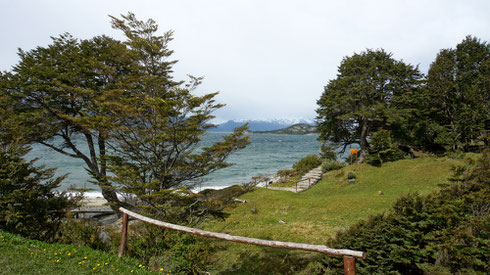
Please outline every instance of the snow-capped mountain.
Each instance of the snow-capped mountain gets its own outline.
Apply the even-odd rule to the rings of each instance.
[[[294,124],[302,123],[312,125],[315,123],[311,120],[299,119],[269,119],[259,120],[239,119],[234,120],[230,120],[226,122],[217,125],[217,127],[209,130],[209,131],[214,132],[231,132],[235,128],[241,126],[246,123],[249,123],[249,131],[269,131],[281,129],[286,128]]]

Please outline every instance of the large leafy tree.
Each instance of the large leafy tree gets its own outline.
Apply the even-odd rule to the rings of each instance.
[[[363,162],[369,146],[368,139],[372,132],[382,128],[395,131],[403,125],[411,115],[413,100],[411,96],[416,93],[422,77],[417,68],[403,62],[393,59],[391,54],[381,50],[368,50],[359,54],[344,58],[339,66],[337,78],[328,82],[321,97],[318,101],[317,118],[321,140],[331,142],[338,145],[342,145],[344,150],[351,144],[359,144],[361,150],[359,160]]]
[[[484,138],[484,133],[490,129],[490,115],[488,102],[490,98],[490,46],[488,42],[482,41],[474,37],[468,36],[453,49],[444,49],[439,52],[435,61],[431,64],[428,74],[426,91],[420,103],[423,114],[428,122],[424,131],[428,136],[428,140],[432,141],[433,146],[440,146],[450,150],[462,149],[466,146],[484,141],[488,144],[488,137]]]
[[[171,67],[176,61],[167,60],[172,53],[168,46],[172,33],[168,32],[161,36],[156,35],[158,27],[153,20],[139,21],[130,13],[120,19],[112,17],[113,27],[123,31],[127,39],[124,43],[102,35],[88,40],[78,40],[66,33],[54,39],[48,47],[39,47],[28,52],[20,51],[20,61],[11,72],[3,73],[1,81],[1,93],[15,108],[15,116],[25,127],[24,137],[30,142],[46,146],[62,154],[84,160],[88,170],[102,190],[104,197],[116,207],[122,204],[117,197],[117,190],[121,184],[134,187],[125,190],[137,195],[161,192],[187,183],[216,169],[226,166],[225,160],[228,155],[247,144],[248,138],[243,136],[244,128],[240,129],[220,143],[198,151],[197,145],[204,131],[212,126],[208,121],[214,117],[210,114],[223,105],[214,103],[215,93],[202,96],[192,96],[192,89],[200,82],[200,78],[192,78],[191,84],[173,80]],[[109,164],[115,175],[112,179],[108,177]],[[129,180],[124,178],[129,173],[139,176]],[[141,187],[135,187],[137,183],[141,183]]]

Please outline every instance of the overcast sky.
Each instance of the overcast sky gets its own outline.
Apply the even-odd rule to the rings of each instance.
[[[122,40],[122,35],[117,31],[111,29],[108,15],[119,15],[132,11],[141,19],[153,18],[159,24],[161,33],[170,29],[175,31],[174,39],[169,46],[175,51],[174,58],[180,60],[174,68],[176,79],[185,79],[187,74],[206,77],[199,89],[199,93],[220,91],[218,101],[227,105],[215,114],[219,122],[230,119],[256,119],[293,118],[315,119],[316,102],[328,81],[336,77],[337,68],[342,58],[364,50],[382,48],[393,54],[395,58],[418,66],[424,74],[440,49],[454,47],[467,35],[474,35],[488,42],[490,31],[490,0],[430,1],[397,1],[393,0],[381,1],[287,1],[179,0],[157,1],[143,0],[133,1],[111,0],[53,0],[49,1],[33,0],[0,0],[0,71],[8,70],[18,62],[17,47],[26,50],[50,44],[50,38],[66,31],[79,38],[90,38],[96,35],[105,34]]]

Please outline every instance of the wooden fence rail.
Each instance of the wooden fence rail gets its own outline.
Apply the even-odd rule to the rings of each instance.
[[[123,213],[123,219],[121,240],[119,252],[119,257],[123,256],[126,245],[128,222],[128,215],[144,222],[165,228],[184,232],[196,235],[213,238],[235,242],[264,246],[280,248],[305,250],[308,251],[313,251],[332,255],[343,256],[344,260],[344,270],[346,275],[356,274],[355,259],[358,258],[365,258],[366,254],[364,252],[345,249],[335,249],[322,245],[315,245],[299,243],[275,241],[251,238],[207,231],[197,229],[173,224],[160,221],[146,217],[121,207],[119,211]]]

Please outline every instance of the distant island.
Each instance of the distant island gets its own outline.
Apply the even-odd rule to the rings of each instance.
[[[291,126],[297,124],[313,124],[313,122],[308,120],[302,119],[272,119],[268,120],[230,120],[219,124],[215,127],[207,130],[207,131],[212,132],[232,132],[236,128],[241,126],[246,123],[248,123],[248,128],[250,132],[271,131],[283,129]]]
[[[314,135],[318,134],[316,126],[311,125],[302,123],[298,123],[300,124],[295,124],[290,126],[286,128],[268,131],[250,131],[250,133],[257,134],[273,134],[294,135]]]

